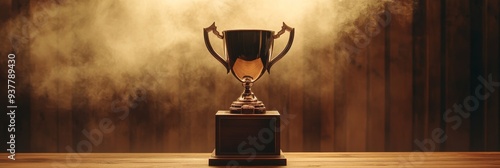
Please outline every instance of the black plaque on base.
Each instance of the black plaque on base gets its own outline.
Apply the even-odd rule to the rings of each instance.
[[[218,111],[216,114],[216,142],[215,149],[212,155],[209,159],[209,166],[215,166],[238,165],[286,165],[286,159],[282,153],[280,147],[280,115],[278,111],[268,111],[262,114],[234,114],[227,111]]]

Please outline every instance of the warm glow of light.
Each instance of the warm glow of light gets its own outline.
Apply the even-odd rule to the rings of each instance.
[[[321,0],[317,1],[305,0],[279,0],[275,1],[263,0],[246,1],[240,0],[211,1],[199,0],[152,0],[142,1],[120,0],[107,0],[103,1],[68,1],[62,4],[46,4],[33,7],[33,23],[29,28],[31,60],[33,64],[31,78],[35,95],[46,95],[50,99],[58,99],[58,95],[64,94],[69,90],[75,90],[72,86],[86,80],[85,94],[93,101],[98,101],[115,93],[139,86],[145,86],[150,90],[158,92],[169,92],[181,89],[193,90],[201,94],[208,92],[199,88],[186,88],[173,81],[188,78],[195,82],[200,82],[202,76],[210,75],[211,79],[216,80],[226,78],[225,69],[209,54],[204,45],[201,30],[216,21],[219,31],[241,28],[265,29],[279,31],[283,21],[296,29],[294,44],[289,52],[274,68],[293,67],[306,59],[319,56],[303,54],[314,48],[331,48],[338,38],[339,33],[361,15],[366,15],[381,9],[388,0]],[[22,18],[16,18],[10,21],[10,32],[19,33],[20,27],[27,24]],[[286,42],[287,34],[282,38],[276,39],[274,49],[274,55],[281,50]],[[292,73],[274,73],[272,78],[279,78],[287,82],[293,82]],[[222,50],[221,40],[211,36],[215,50]],[[330,58],[317,59],[317,61],[324,61]]]

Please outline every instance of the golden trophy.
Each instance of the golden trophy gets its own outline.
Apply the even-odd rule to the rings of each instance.
[[[231,72],[242,84],[244,91],[231,105],[228,110],[219,110],[216,114],[216,142],[215,149],[209,161],[209,165],[286,165],[286,159],[282,154],[280,147],[280,115],[278,111],[267,111],[262,101],[259,101],[251,90],[253,83],[259,79],[266,71],[270,72],[271,67],[285,55],[289,50],[293,42],[294,36],[294,28],[289,27],[284,22],[281,30],[275,34],[274,31],[266,30],[226,30],[219,34],[214,23],[212,25],[204,29],[204,39],[207,48],[214,58],[218,60],[226,68],[227,73]],[[290,33],[288,42],[284,49],[273,59],[272,54],[274,41],[287,31]],[[210,42],[209,36],[209,32],[213,32],[218,38],[223,39],[224,57],[215,52]]]

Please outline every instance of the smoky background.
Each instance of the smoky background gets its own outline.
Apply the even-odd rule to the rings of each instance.
[[[202,30],[215,22],[219,31],[234,29],[263,29],[279,31],[283,22],[295,29],[295,39],[289,52],[273,68],[254,84],[253,90],[257,97],[263,101],[267,108],[286,112],[294,102],[290,101],[295,92],[303,92],[304,101],[314,101],[318,94],[307,89],[317,87],[319,82],[324,81],[336,82],[345,74],[344,65],[353,63],[353,59],[347,58],[357,56],[336,54],[337,44],[342,41],[352,43],[351,38],[352,29],[373,21],[373,17],[381,14],[386,10],[395,9],[392,15],[401,15],[397,24],[405,24],[404,17],[411,17],[411,9],[413,5],[411,1],[373,0],[265,1],[261,0],[255,1],[204,1],[200,0],[180,1],[162,1],[158,0],[142,1],[111,0],[105,1],[55,1],[42,1],[31,8],[29,18],[13,17],[2,25],[2,33],[8,37],[14,50],[25,49],[24,53],[29,53],[29,62],[19,63],[28,66],[29,78],[20,79],[21,85],[28,86],[31,97],[31,109],[41,110],[45,113],[73,112],[71,119],[77,119],[81,116],[88,120],[97,120],[81,124],[73,134],[79,133],[78,128],[89,128],[96,126],[98,118],[118,116],[113,112],[116,106],[124,106],[137,112],[129,117],[136,126],[147,128],[152,125],[166,125],[155,132],[167,132],[173,129],[204,129],[217,110],[228,109],[230,104],[243,90],[240,83],[230,74],[226,74],[225,68],[211,56],[204,44]],[[273,56],[278,54],[284,47],[288,39],[288,32],[275,41]],[[219,54],[223,54],[222,41],[210,33],[212,45]],[[136,134],[140,137],[149,135],[126,130],[117,132],[117,137]],[[187,133],[186,138],[195,139],[199,133]],[[134,102],[138,97],[146,95],[144,102]],[[327,71],[317,66],[329,67]],[[199,122],[206,124],[193,124]]]

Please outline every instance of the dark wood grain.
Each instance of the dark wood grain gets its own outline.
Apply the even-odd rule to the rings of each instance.
[[[333,128],[335,133],[334,136],[334,150],[337,151],[346,151],[347,137],[346,139],[347,131],[347,123],[346,119],[347,113],[345,109],[346,109],[346,98],[347,92],[345,87],[346,85],[345,81],[349,79],[350,78],[346,75],[342,74],[337,79],[337,81],[334,90],[334,108],[335,112],[334,117],[334,128]]]
[[[427,86],[426,94],[428,101],[428,114],[425,119],[425,124],[427,128],[424,132],[424,137],[431,138],[432,136],[432,131],[442,129],[441,125],[442,119],[441,113],[443,110],[441,93],[444,88],[442,88],[443,75],[442,68],[442,45],[443,39],[441,39],[442,32],[441,15],[441,1],[427,0],[426,3],[426,51],[426,67],[421,67],[427,69],[426,78],[427,81],[425,85]],[[440,150],[441,143],[434,143],[436,152]],[[422,139],[416,139],[420,141],[425,141]]]
[[[344,74],[346,80],[344,84],[345,90],[344,94],[346,94],[345,100],[345,104],[346,108],[344,109],[346,115],[345,119],[346,129],[346,151],[366,151],[366,131],[367,127],[366,122],[367,118],[367,104],[368,98],[367,94],[368,88],[367,84],[368,74],[368,55],[366,50],[357,55],[352,55],[352,60],[346,67],[347,74]],[[354,38],[362,38],[358,36],[359,37],[351,37]]]
[[[322,70],[320,78],[321,79],[320,90],[321,117],[320,123],[321,123],[320,147],[320,151],[334,151],[334,128],[334,101],[333,96],[334,98],[335,82],[334,78],[335,70],[335,66],[334,61],[322,61],[319,65],[321,70]],[[318,52],[328,57],[333,57],[333,54],[327,51]]]
[[[7,24],[8,19],[15,13],[11,12],[13,10],[12,1],[7,1],[7,2],[1,5],[0,6],[0,25],[4,25]],[[1,44],[9,44],[9,45],[0,45],[0,54],[2,55],[6,55],[6,56],[12,51],[12,47],[10,44],[9,40],[10,39],[2,38],[4,39],[0,39]],[[8,124],[4,124],[0,125],[0,133],[3,135],[10,135],[10,133],[8,133]],[[0,106],[4,107],[7,106],[8,102],[8,98],[3,96],[0,100]],[[1,75],[0,78],[1,81],[7,81],[8,76],[7,78],[8,72],[6,71],[4,72],[0,72]],[[0,122],[5,123],[9,123],[10,117],[1,117]],[[0,85],[1,88],[7,88],[7,82],[1,82]],[[0,60],[0,64],[3,65],[7,65],[7,59],[2,59],[4,60]],[[6,142],[10,140],[9,137],[0,137],[1,140]],[[5,95],[7,95],[8,91],[6,90],[0,90],[0,94]],[[0,32],[1,36],[7,36],[7,32]],[[29,145],[27,145],[28,147],[29,149]]]
[[[415,13],[413,16],[413,26],[412,30],[413,42],[413,47],[412,51],[413,57],[412,64],[413,62],[413,93],[414,97],[412,107],[413,105],[413,139],[421,140],[430,137],[426,136],[428,127],[427,116],[429,116],[429,107],[428,105],[429,101],[427,80],[428,70],[427,66],[426,49],[426,15],[426,1],[420,1],[415,9]],[[418,150],[418,146],[413,142],[413,148]]]
[[[391,151],[404,151],[411,150],[412,142],[413,119],[412,100],[413,99],[412,94],[413,89],[412,82],[413,77],[412,60],[413,56],[412,55],[412,26],[406,23],[405,19],[400,15],[393,14],[392,23],[388,26],[390,27],[389,38],[389,51],[385,51],[390,53],[389,71],[390,78],[388,78],[389,88],[389,101],[389,117],[387,122],[389,122],[389,139],[387,139],[389,146],[386,146],[386,150]]]
[[[31,55],[29,46],[31,42],[27,41],[21,45],[15,45],[15,40],[20,39],[18,38],[13,40],[11,39],[6,39],[7,48],[4,50],[5,54],[10,53],[16,54],[16,67],[14,68],[16,72],[15,84],[16,90],[16,105],[19,107],[16,110],[16,150],[23,151],[30,151],[31,145],[30,143],[31,135],[27,134],[18,134],[21,132],[30,132],[32,126],[31,121],[31,114],[32,109],[30,105],[32,103],[31,96],[31,85],[26,82],[31,80]],[[24,17],[28,18],[30,15],[29,10],[31,9],[30,4],[30,0],[21,0],[19,1],[10,3],[11,7],[10,14],[12,16],[20,17]],[[24,37],[21,32],[17,31],[16,34],[19,37]],[[25,122],[18,122],[20,121],[27,121]],[[10,12],[7,9],[6,12]],[[29,34],[29,31],[26,32]],[[27,89],[20,89],[25,88]],[[22,144],[24,145],[17,145]]]
[[[305,57],[304,62],[305,70],[309,71],[303,73],[304,77],[303,83],[305,87],[302,91],[304,95],[303,99],[303,103],[302,112],[304,113],[302,117],[303,123],[303,144],[304,146],[303,151],[319,151],[320,147],[319,141],[321,137],[321,129],[317,129],[321,127],[321,120],[321,86],[317,84],[317,80],[310,80],[315,79],[321,80],[321,71],[322,73],[321,64],[313,57]],[[322,51],[313,49],[312,51],[307,51],[305,55],[312,55],[318,53]],[[309,45],[313,45],[310,42]],[[307,45],[308,43],[304,44]]]
[[[445,112],[446,132],[448,139],[444,144],[445,150],[452,151],[460,151],[469,150],[469,145],[470,139],[469,135],[470,131],[470,116],[467,117],[460,115],[458,111],[454,109],[454,105],[465,107],[464,102],[465,98],[469,96],[470,84],[470,29],[470,8],[467,0],[446,0],[445,20],[443,21],[446,25],[446,30],[445,34],[446,46],[443,46],[445,51],[445,61],[446,69],[445,84],[446,82],[445,93],[446,101],[445,106],[446,110],[453,110],[453,112]],[[462,108],[465,113],[470,114],[466,109]]]
[[[385,71],[386,64],[385,59],[385,40],[386,30],[384,25],[378,23],[375,25],[375,30],[379,30],[381,32],[372,34],[371,44],[367,47],[368,61],[368,75],[367,88],[368,92],[367,94],[368,98],[367,119],[366,129],[367,133],[366,140],[366,151],[385,151],[385,136],[386,132],[385,128],[386,102],[386,96],[387,98],[385,87],[387,81]],[[383,17],[382,13],[372,17]]]
[[[289,89],[290,95],[288,99],[289,104],[288,113],[294,116],[294,118],[290,118],[288,123],[287,123],[285,128],[290,130],[288,139],[289,139],[288,143],[289,149],[283,148],[283,151],[302,151],[304,148],[303,141],[304,143],[303,131],[304,127],[303,119],[304,115],[310,115],[308,112],[303,110],[304,104],[304,93],[302,90],[306,89],[303,82],[304,76],[304,65],[300,64],[296,64],[296,67],[293,68],[296,74],[295,79],[290,84]],[[303,50],[302,52],[300,47],[296,50],[298,50],[299,55],[306,55]]]
[[[484,1],[469,1],[470,11],[470,17],[475,19],[470,19],[470,83],[469,95],[476,97],[475,88],[483,84],[476,78],[479,76],[485,76],[484,65],[485,54],[483,54],[483,48],[482,48],[484,40],[483,39],[483,26],[484,21],[483,12]],[[476,110],[470,112],[470,130],[475,130],[470,132],[470,147],[469,147],[471,151],[480,151],[484,150],[484,124],[482,124],[484,120],[484,113],[477,113],[474,111],[484,111],[485,105],[484,101],[480,103],[479,102]]]
[[[500,13],[500,1],[496,0],[484,0],[483,13],[486,16],[483,16],[483,45],[482,47],[484,60],[483,58],[484,70],[484,77],[491,74],[494,81],[500,81],[500,61],[499,57],[500,53],[499,31],[500,19],[499,21]],[[499,113],[500,109],[500,94],[493,93],[489,96],[491,96],[486,102],[484,114],[485,127],[484,130],[485,150],[490,151],[496,151],[500,150],[500,117]]]
[[[416,0],[411,2],[413,8],[409,16],[387,8],[392,18],[387,27],[379,24],[380,32],[369,37],[369,45],[358,47],[359,52],[350,55],[351,61],[344,62],[334,46],[336,42],[346,42],[352,45],[352,37],[341,37],[325,44],[317,44],[314,39],[332,37],[296,29],[296,39],[308,39],[295,41],[289,54],[272,69],[273,73],[265,75],[254,84],[254,91],[270,110],[277,110],[284,116],[288,117],[281,133],[283,151],[407,151],[420,150],[443,151],[500,151],[500,88],[496,87],[487,100],[480,100],[478,109],[466,118],[453,111],[453,104],[462,104],[467,97],[475,94],[476,87],[482,84],[478,77],[487,79],[490,74],[493,82],[500,81],[499,0]],[[46,57],[32,53],[27,49],[19,53],[18,72],[24,82],[20,84],[18,101],[21,108],[17,120],[19,151],[28,152],[76,152],[85,142],[88,138],[81,131],[97,129],[102,118],[111,118],[115,127],[113,133],[105,134],[101,144],[92,146],[92,152],[211,152],[215,144],[214,115],[217,110],[225,109],[241,92],[242,88],[230,73],[225,76],[223,68],[193,81],[178,74],[168,77],[169,82],[156,85],[166,85],[172,90],[158,90],[148,85],[147,100],[132,107],[134,96],[128,97],[141,86],[122,88],[106,83],[93,83],[91,77],[83,77],[73,82],[57,81],[51,84],[56,92],[34,92],[43,77],[33,75],[32,68],[38,70],[37,74],[51,72],[53,67],[36,63]],[[1,4],[1,10],[0,25],[20,15],[30,16],[38,3],[57,3],[49,0],[11,0]],[[85,64],[80,58],[92,59],[96,54],[89,52],[75,52],[70,61],[71,65],[78,66]],[[206,66],[179,66],[174,68],[186,73],[201,73],[212,70]],[[0,65],[5,66],[4,56],[12,49],[8,40],[2,40]],[[371,16],[360,16],[355,25],[364,33]],[[95,93],[88,89],[89,85],[105,86],[99,99],[87,95]],[[432,138],[436,131],[446,130],[447,139],[442,143],[435,142]],[[120,120],[121,113],[114,112],[112,104],[116,101],[115,106],[125,108],[131,113]],[[313,27],[319,24],[314,20],[305,17],[304,22]],[[183,58],[174,60],[186,65],[192,60]],[[180,46],[180,51],[188,53],[189,47]],[[6,133],[6,125],[1,124],[2,136]],[[210,97],[202,96],[196,92],[211,93]],[[85,46],[83,41],[74,41],[75,45]],[[318,15],[336,11],[317,11]],[[427,148],[422,149],[421,142],[433,142],[425,144]],[[2,101],[5,99],[5,90],[1,90]],[[75,72],[79,76],[85,76],[85,72]],[[152,79],[145,77],[137,80],[149,81]],[[481,93],[489,93],[488,89],[481,89]],[[450,117],[460,117],[460,123]],[[0,79],[6,79],[3,70]],[[452,112],[444,116],[449,108]],[[276,47],[275,54],[282,48]],[[49,42],[59,44],[58,40]],[[52,53],[57,57],[61,53]],[[2,102],[2,109],[7,104]]]

